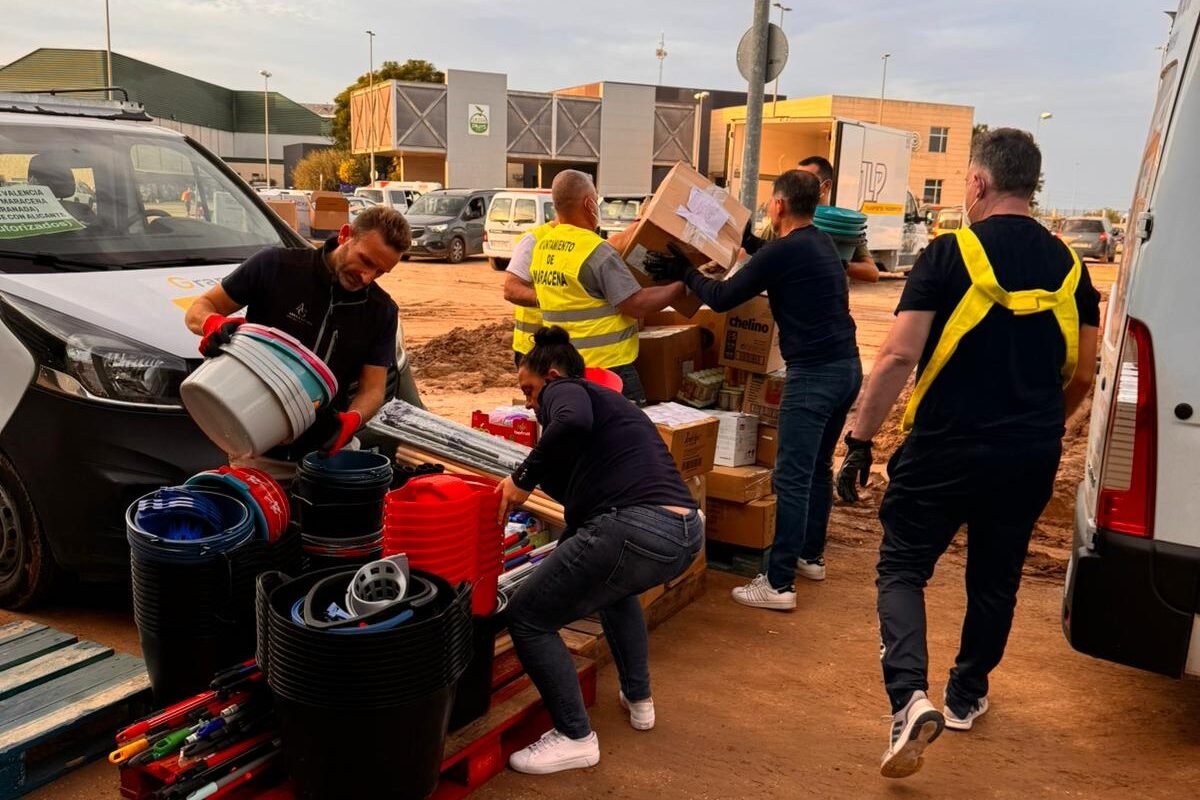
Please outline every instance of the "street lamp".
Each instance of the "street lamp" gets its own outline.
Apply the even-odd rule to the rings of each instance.
[[[376,106],[376,99],[373,92],[373,41],[376,34],[370,30],[366,30],[369,42],[369,101],[367,105],[373,116]],[[369,133],[375,129],[375,119],[367,120],[366,129],[368,133],[368,144],[370,156],[370,165],[369,174],[371,183],[376,180],[373,134]]]
[[[656,51],[656,58],[660,61],[659,66],[658,85],[662,85],[663,77],[663,70],[665,59],[668,54],[665,48],[665,32],[660,32],[660,39]]]
[[[883,63],[881,88],[878,117],[878,124],[882,125],[884,104],[886,85],[887,65],[891,55],[890,53],[885,53],[880,57]]]
[[[106,86],[113,87],[112,59],[111,38],[109,6],[109,0],[105,0],[105,23],[106,45],[106,55],[107,73]],[[111,88],[106,94],[106,99],[112,100],[113,96]]]
[[[710,96],[710,92],[706,91],[702,91],[694,94],[694,98],[696,102],[694,134],[693,159],[693,166],[699,171],[699,166],[702,126],[701,119],[703,111],[703,101]]]
[[[778,89],[779,83],[779,76],[777,75],[775,79],[773,91],[773,102],[772,117],[777,116]],[[779,26],[782,31],[783,25],[784,14],[793,10],[791,7],[787,7],[778,1],[771,4],[780,10],[780,19]]]
[[[270,189],[270,159],[269,136],[269,80],[272,75],[272,73],[264,69],[258,72],[264,79],[264,142],[265,164],[265,176],[266,188]]]
[[[1042,122],[1053,118],[1053,113],[1046,111],[1044,111],[1039,114],[1035,135],[1035,142],[1040,142],[1040,128]]]

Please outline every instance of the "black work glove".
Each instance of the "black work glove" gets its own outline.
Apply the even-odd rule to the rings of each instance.
[[[322,458],[332,457],[348,444],[362,424],[361,415],[356,411],[339,412],[331,405],[327,404],[318,409],[315,422],[304,435],[305,442],[316,446]]]
[[[869,474],[872,463],[872,450],[873,444],[871,440],[858,440],[847,434],[844,439],[847,449],[847,454],[838,473],[836,484],[838,496],[845,502],[856,503],[859,498],[857,484],[865,487],[868,482]]]
[[[741,245],[749,253],[759,240],[753,231],[753,215],[748,219],[743,231]]]
[[[680,248],[673,243],[668,243],[669,254],[651,251],[646,255],[643,265],[646,272],[657,281],[664,282],[683,281],[688,272],[694,269],[693,265]]]

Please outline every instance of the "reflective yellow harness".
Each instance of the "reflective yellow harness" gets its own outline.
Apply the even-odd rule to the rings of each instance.
[[[1073,266],[1060,287],[1055,291],[1040,289],[1008,292],[999,285],[992,266],[977,236],[968,227],[953,231],[972,283],[947,321],[933,353],[921,375],[908,403],[901,424],[901,430],[906,433],[912,429],[918,407],[935,379],[955,352],[961,339],[983,320],[995,304],[1001,306],[1019,317],[1052,310],[1066,343],[1066,356],[1061,371],[1064,389],[1074,375],[1078,357],[1079,320],[1074,295],[1083,269],[1078,256],[1072,249]]]
[[[527,354],[534,346],[533,336],[544,325],[540,308],[515,305],[514,312],[513,350],[523,355]],[[547,223],[530,229],[527,234],[533,236],[535,244],[545,232],[553,229],[554,225]]]

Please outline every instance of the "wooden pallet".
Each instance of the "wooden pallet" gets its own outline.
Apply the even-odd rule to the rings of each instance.
[[[27,620],[0,626],[0,800],[14,799],[111,750],[112,731],[130,720],[147,712],[151,705],[149,681],[142,660]]]
[[[760,550],[711,540],[706,543],[707,558],[710,568],[751,578],[766,572],[770,555],[770,547]]]

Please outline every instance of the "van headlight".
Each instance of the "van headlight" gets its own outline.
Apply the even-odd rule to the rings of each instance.
[[[157,406],[180,407],[179,386],[189,371],[185,360],[54,310],[11,295],[1,294],[0,311],[6,324],[29,348],[39,366],[38,385],[73,397],[104,402]]]
[[[437,224],[429,226],[429,231],[436,233],[443,233],[449,228],[448,224]]]

